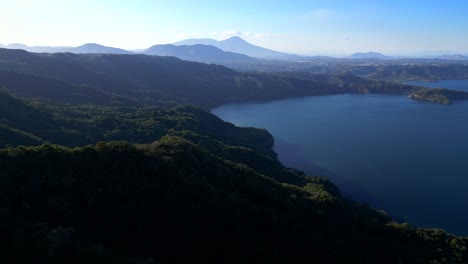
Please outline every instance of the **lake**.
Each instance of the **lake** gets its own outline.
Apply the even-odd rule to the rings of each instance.
[[[308,97],[269,102],[225,105],[211,111],[224,120],[240,126],[267,128],[275,137],[275,149],[284,165],[303,170],[309,174],[329,177],[339,186],[343,193],[357,200],[366,202],[377,208],[385,210],[395,217],[408,222],[418,227],[442,228],[454,234],[468,236],[468,102],[456,102],[448,106],[410,100],[405,96],[343,94],[339,95]],[[460,86],[460,81],[443,81],[443,87],[450,88],[447,84],[454,83]],[[416,84],[430,86],[437,84],[421,82]],[[463,82],[467,85],[459,87],[468,87],[468,81]]]

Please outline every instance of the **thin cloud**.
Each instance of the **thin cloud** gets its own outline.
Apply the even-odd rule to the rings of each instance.
[[[342,40],[350,40],[351,38],[352,37],[348,35],[344,35],[339,38]]]

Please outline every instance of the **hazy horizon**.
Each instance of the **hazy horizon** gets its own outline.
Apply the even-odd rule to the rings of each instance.
[[[130,50],[144,49],[157,44],[168,44],[191,38],[209,38],[221,40],[237,35],[252,44],[279,51],[304,55],[324,55],[343,56],[358,52],[367,52],[372,51],[395,56],[425,56],[447,54],[468,54],[468,19],[464,18],[468,10],[468,4],[464,1],[417,1],[352,1],[336,0],[296,1],[292,3],[284,1],[259,1],[251,2],[243,0],[233,2],[201,1],[194,5],[189,1],[151,1],[145,0],[129,2],[107,0],[96,2],[88,0],[77,1],[73,0],[20,1],[0,0],[2,7],[0,11],[0,23],[7,25],[0,29],[0,44],[19,43],[31,46],[78,46],[88,43],[97,43],[102,45]]]

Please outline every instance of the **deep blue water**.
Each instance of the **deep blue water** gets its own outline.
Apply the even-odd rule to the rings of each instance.
[[[445,229],[455,234],[468,236],[468,102],[457,102],[449,106],[413,101],[404,96],[378,95],[358,95],[347,94],[339,95],[297,98],[264,103],[233,104],[215,108],[212,112],[224,120],[240,126],[249,126],[267,128],[275,136],[275,147],[280,159],[285,165],[301,169],[311,174],[328,176],[341,188],[344,193],[358,200],[365,201],[376,207],[384,209],[393,215],[419,227],[435,227]]]

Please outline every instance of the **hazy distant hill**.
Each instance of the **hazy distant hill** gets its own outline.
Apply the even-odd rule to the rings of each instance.
[[[463,55],[457,54],[453,54],[455,55],[444,55],[437,57],[438,59],[449,60],[468,60],[468,57]]]
[[[33,47],[29,47],[23,44],[19,43],[12,43],[5,46],[5,47],[9,49],[26,49],[35,48]]]
[[[249,56],[257,58],[274,59],[293,59],[300,58],[300,56],[292,54],[284,53],[256,46],[247,42],[239,37],[232,37],[223,41],[219,41],[212,39],[191,39],[180,41],[173,44],[178,46],[183,45],[194,45],[196,44],[211,45],[223,50],[238,53],[244,54]]]
[[[81,54],[90,53],[115,54],[133,54],[132,52],[125,50],[117,48],[109,47],[94,43],[88,43],[81,46],[70,49],[68,52]]]
[[[117,54],[133,54],[132,52],[125,50],[117,48],[109,47],[93,43],[89,43],[76,47],[59,47],[37,46],[29,46],[19,43],[14,43],[3,47],[5,48],[12,49],[19,49],[24,50],[29,52],[42,53],[54,53],[67,52],[80,54],[89,53]]]
[[[235,63],[244,63],[254,61],[257,59],[239,53],[227,52],[213,46],[200,44],[194,45],[185,45],[179,46],[173,45],[167,44],[169,45],[157,45],[153,46],[146,50],[141,53],[149,55],[168,56],[173,56],[185,60],[201,62],[208,63],[222,63],[226,64]]]
[[[180,41],[173,43],[173,45],[196,45],[198,44],[215,46],[216,47],[220,46],[222,41],[218,41],[214,39],[207,38],[203,38],[197,39],[193,38],[195,39],[188,39]]]
[[[377,52],[368,52],[366,53],[355,53],[351,55],[351,58],[358,59],[389,59],[392,57],[389,57]]]
[[[4,48],[11,49],[18,49],[25,50],[29,52],[42,53],[52,53],[63,52],[67,52],[68,49],[72,49],[72,47],[58,47],[38,46],[29,46],[19,43],[13,43],[6,46],[4,46]]]

